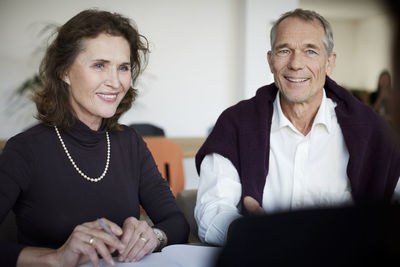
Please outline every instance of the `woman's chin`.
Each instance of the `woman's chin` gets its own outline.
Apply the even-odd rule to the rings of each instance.
[[[110,118],[114,116],[116,112],[118,106],[108,106],[104,107],[104,105],[102,108],[98,110],[100,116],[104,118]]]

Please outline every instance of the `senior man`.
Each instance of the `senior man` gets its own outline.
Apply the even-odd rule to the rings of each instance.
[[[252,213],[263,212],[269,214],[277,212],[319,207],[338,207],[356,204],[389,203],[399,190],[396,186],[400,173],[400,156],[381,118],[328,77],[335,63],[336,55],[333,51],[333,34],[330,24],[320,15],[313,11],[298,9],[282,15],[271,28],[271,49],[268,53],[268,61],[275,82],[258,90],[255,97],[239,102],[222,113],[209,137],[196,155],[196,166],[200,176],[195,215],[199,229],[199,237],[204,242],[222,246],[225,242],[229,224],[247,211]]]

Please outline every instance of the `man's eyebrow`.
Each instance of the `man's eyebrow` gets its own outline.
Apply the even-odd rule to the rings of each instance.
[[[316,50],[320,50],[320,47],[312,43],[309,43],[304,46],[306,48],[311,48]],[[276,46],[275,47],[274,49],[278,50],[282,48],[289,47],[289,44],[287,43],[284,43],[280,44]]]
[[[283,43],[281,44],[280,44],[274,47],[274,49],[280,49],[286,47],[290,46],[289,45],[288,43]]]
[[[310,43],[308,45],[307,43],[305,47],[307,48],[311,48],[316,50],[320,50],[320,47],[314,44]]]

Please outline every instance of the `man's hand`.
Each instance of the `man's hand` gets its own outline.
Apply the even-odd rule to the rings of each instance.
[[[243,201],[244,205],[245,208],[250,215],[261,215],[265,214],[265,212],[264,210],[255,199],[249,196],[245,196]]]

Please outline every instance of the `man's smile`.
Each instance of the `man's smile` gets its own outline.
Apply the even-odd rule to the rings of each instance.
[[[308,78],[296,78],[284,76],[284,78],[290,82],[301,83],[299,82],[304,82],[310,79]]]

